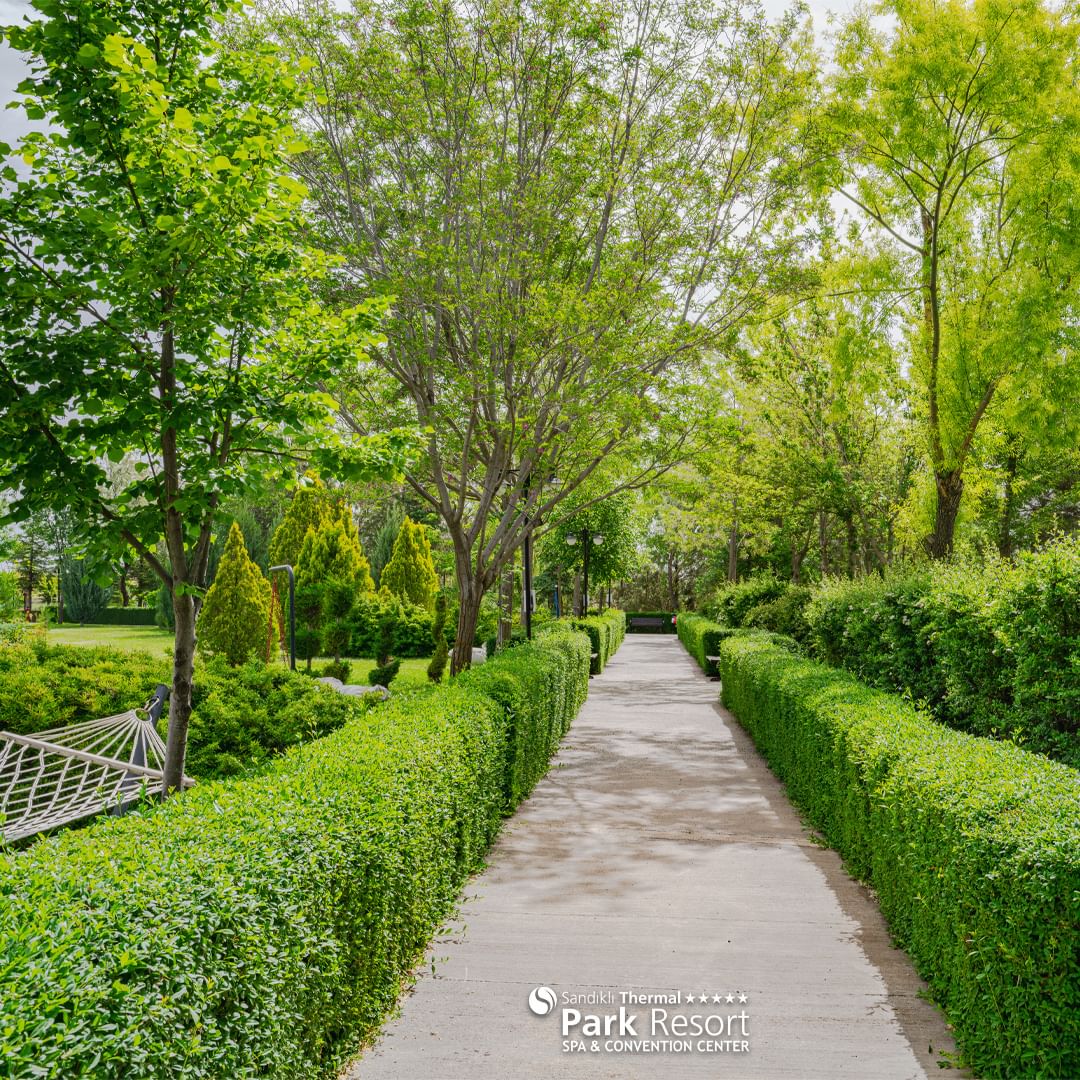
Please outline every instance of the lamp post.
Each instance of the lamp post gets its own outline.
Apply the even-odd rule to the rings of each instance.
[[[575,546],[580,541],[583,546],[583,614],[587,615],[589,601],[588,597],[589,591],[589,554],[592,547],[600,547],[604,541],[604,536],[599,533],[593,533],[589,530],[584,530],[579,534],[567,534],[566,543],[571,546]]]

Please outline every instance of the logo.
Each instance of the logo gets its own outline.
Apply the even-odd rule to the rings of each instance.
[[[530,1010],[538,1016],[545,1016],[551,1013],[557,1004],[557,997],[555,991],[546,986],[540,986],[533,989],[529,996],[528,1002]]]

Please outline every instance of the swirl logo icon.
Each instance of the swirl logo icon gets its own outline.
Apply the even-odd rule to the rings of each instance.
[[[545,1016],[551,1013],[557,1002],[556,993],[550,987],[540,986],[533,989],[529,996],[528,1002],[530,1010],[538,1016]]]

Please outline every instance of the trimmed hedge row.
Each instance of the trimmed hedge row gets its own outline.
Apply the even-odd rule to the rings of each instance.
[[[980,565],[938,566],[852,582],[830,582],[819,589],[807,612],[815,654],[883,689],[907,693],[930,706],[937,718],[953,727],[1015,741],[1074,766],[1080,766],[1080,539],[1073,538],[1018,558],[1014,564],[996,560]]]
[[[552,625],[538,632],[535,639],[540,649],[519,645],[501,652],[496,659],[469,669],[457,677],[456,683],[478,690],[499,703],[505,718],[505,747],[504,794],[506,805],[509,811],[526,797],[547,770],[548,762],[586,698],[590,665],[589,644],[585,635],[567,627]]]
[[[156,611],[152,608],[122,607],[106,607],[97,613],[93,620],[92,625],[123,626],[156,626]]]
[[[671,634],[676,633],[675,613],[668,611],[625,611],[626,633],[658,633]],[[663,624],[659,630],[654,629],[644,630],[631,628],[631,622],[633,618],[663,619]]]
[[[690,613],[680,613],[677,618],[676,628],[680,641],[706,674],[713,676],[717,674],[716,663],[708,661],[707,657],[719,655],[720,642],[736,632],[735,628],[721,625],[701,615]]]
[[[507,714],[469,678],[450,686],[421,690],[366,712],[332,735],[290,752],[263,776],[239,782],[203,784],[163,806],[43,840],[22,854],[0,853],[0,964],[6,989],[0,1001],[0,1054],[5,1074],[46,1078],[183,1076],[188,1079],[272,1076],[279,1080],[332,1077],[393,1005],[403,979],[496,834],[519,762],[509,746]],[[491,673],[503,668],[506,695],[541,691],[563,708],[556,726],[564,726],[587,684],[585,645],[564,634],[544,638],[484,665]]]
[[[949,730],[900,699],[866,687],[847,674],[798,657],[755,634],[741,634],[722,643],[723,698],[786,785],[791,796],[857,874],[872,884],[895,939],[909,952],[954,1026],[960,1050],[979,1076],[1080,1076],[1080,957],[1080,775],[1071,769],[1009,745]]]
[[[571,625],[576,629],[583,630],[588,634],[591,645],[591,652],[597,654],[592,660],[591,674],[600,674],[610,659],[621,645],[626,633],[626,621],[624,612],[616,609],[610,609],[604,613],[582,617],[572,618]]]

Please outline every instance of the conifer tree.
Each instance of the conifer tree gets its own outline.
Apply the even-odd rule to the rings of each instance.
[[[275,531],[269,547],[270,565],[288,564],[295,568],[298,564],[301,550],[308,530],[313,528],[317,532],[331,516],[325,486],[316,479],[311,485],[298,489],[290,502],[284,518]]]
[[[350,585],[357,592],[375,591],[369,564],[363,553],[355,526],[341,517],[327,519],[319,529],[309,528],[303,542],[296,565],[297,587],[320,587],[332,581]]]
[[[249,557],[239,524],[233,521],[219,566],[217,575],[204,600],[197,624],[198,646],[201,652],[223,655],[230,664],[238,665],[253,656],[261,656],[264,651],[271,610],[271,586],[259,568]]]
[[[430,611],[434,607],[438,586],[438,580],[425,527],[406,517],[401,526],[390,560],[383,569],[380,576],[380,586],[388,589],[392,593]]]

